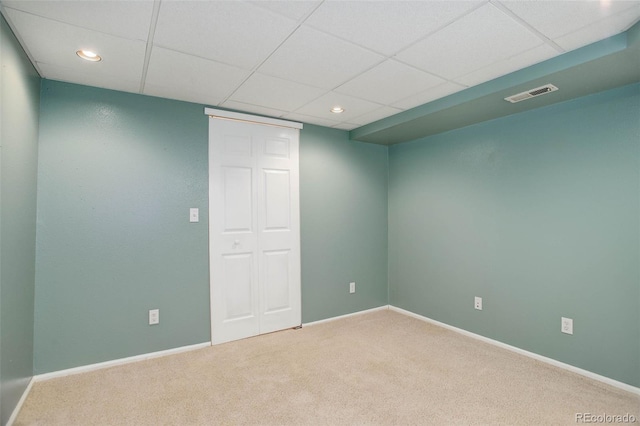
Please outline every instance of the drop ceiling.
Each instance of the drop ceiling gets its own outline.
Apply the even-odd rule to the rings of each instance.
[[[425,134],[425,127],[437,128],[442,121],[428,106],[468,93],[477,94],[473,101],[489,94],[476,90],[536,64],[557,62],[559,57],[627,31],[640,19],[640,0],[550,1],[381,1],[219,1],[145,1],[16,1],[0,0],[0,9],[42,78],[186,101],[353,131],[352,138],[378,143],[397,143],[392,135],[403,122],[412,122],[408,137]],[[80,60],[75,52],[80,49],[94,50],[104,58],[95,64]],[[329,112],[337,104],[346,109],[341,115]],[[504,85],[494,88],[494,93],[511,88]],[[513,88],[526,82],[522,79],[510,83]]]

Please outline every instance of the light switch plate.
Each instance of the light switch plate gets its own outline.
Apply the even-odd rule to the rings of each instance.
[[[199,222],[199,209],[197,208],[190,208],[190,212],[189,217],[191,223],[194,223]]]

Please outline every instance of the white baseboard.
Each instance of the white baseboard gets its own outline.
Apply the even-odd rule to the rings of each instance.
[[[433,324],[453,331],[458,333],[496,346],[534,359],[549,364],[604,383],[609,385],[635,394],[640,395],[640,388],[579,368],[566,363],[515,347],[496,340],[491,339],[429,318],[391,305],[390,304],[389,309],[402,314]]]
[[[211,346],[211,342],[205,342],[203,343],[180,347],[166,350],[143,354],[135,356],[117,359],[99,363],[46,373],[34,376],[34,381],[38,382],[60,377],[83,373],[102,369],[151,359],[180,353],[199,349]]]
[[[6,426],[12,426],[16,419],[32,387],[34,382],[34,378],[32,377],[29,382],[17,404],[8,420]]]
[[[329,318],[325,319],[302,324],[303,327],[316,325],[337,320],[354,316],[360,315],[377,311],[389,309],[389,305],[384,305],[382,306],[365,310],[347,314]]]

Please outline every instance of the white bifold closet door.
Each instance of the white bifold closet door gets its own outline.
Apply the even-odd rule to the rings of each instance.
[[[209,225],[212,344],[222,343],[301,325],[300,230],[299,205],[299,129],[212,117],[209,126]]]

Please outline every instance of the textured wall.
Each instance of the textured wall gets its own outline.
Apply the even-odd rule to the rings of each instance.
[[[349,141],[347,132],[306,125],[301,134],[300,160],[302,267],[302,308],[303,322],[310,322],[388,304],[387,265],[387,184],[388,168],[387,161],[388,147]],[[356,294],[348,294],[348,283],[356,281]]]
[[[0,94],[1,109],[0,128],[0,172],[1,176],[0,201],[1,208],[0,212],[0,424],[5,424],[23,393],[33,373],[33,340],[36,224],[36,180],[40,78],[10,30],[4,18],[0,16],[0,65],[1,71]]]
[[[41,124],[38,200],[38,232],[35,325],[35,372],[41,373],[198,343],[210,341],[208,265],[207,152],[208,119],[199,105],[43,80],[41,98]],[[160,325],[148,326],[148,309],[160,308]],[[189,223],[189,207],[200,207],[200,223]]]
[[[35,370],[42,373],[210,340],[208,261],[207,163],[208,123],[204,106],[44,80],[42,90],[42,102],[38,202],[38,229]],[[303,322],[387,304],[386,209],[387,148],[348,141],[348,132],[305,125],[300,135]],[[147,311],[153,308],[160,308],[160,325],[148,326]],[[188,222],[189,207],[199,207],[201,221],[195,225]],[[357,294],[349,295],[347,289],[349,280],[357,281]]]
[[[640,167],[640,86],[632,85],[552,106],[390,147],[389,269],[390,303],[417,313],[636,386],[640,386],[640,231],[639,227]],[[570,336],[560,332],[560,316],[574,318],[574,335]],[[473,310],[473,296],[483,296],[484,311]]]

